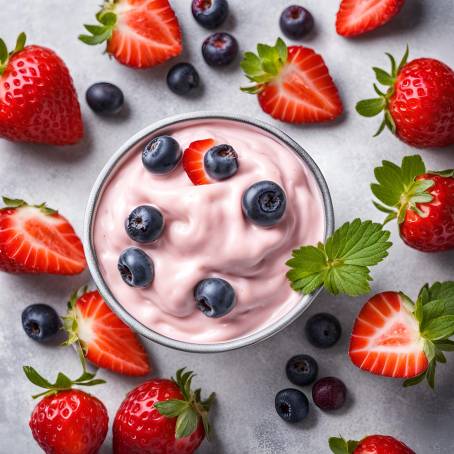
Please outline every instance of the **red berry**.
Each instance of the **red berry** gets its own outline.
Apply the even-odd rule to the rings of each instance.
[[[363,439],[355,449],[353,454],[416,454],[415,452],[403,443],[394,438],[390,436],[376,435],[372,435]]]
[[[0,103],[0,136],[9,140],[16,141],[41,143],[53,145],[65,145],[78,143],[83,135],[83,127],[81,114],[76,92],[67,67],[58,55],[50,49],[34,45],[23,47],[25,43],[25,35],[21,35],[23,39],[19,46],[0,67],[0,84],[2,91]]]

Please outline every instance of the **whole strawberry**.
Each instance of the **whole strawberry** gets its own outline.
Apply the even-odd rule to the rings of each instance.
[[[454,333],[454,280],[441,283],[437,282],[431,286],[427,284],[422,288],[415,303],[402,292],[387,291],[376,295],[367,301],[357,316],[352,331],[349,350],[350,360],[360,369],[376,375],[395,378],[405,378],[404,386],[416,385],[426,378],[430,387],[434,388],[435,371],[437,363],[446,363],[445,351],[454,351],[454,342],[449,339]]]
[[[33,398],[43,397],[33,411],[29,423],[33,437],[46,454],[96,454],[104,441],[108,430],[108,416],[106,408],[100,400],[93,396],[77,389],[72,389],[72,385],[81,386],[91,386],[105,382],[94,378],[94,375],[85,371],[79,378],[73,381],[60,372],[56,381],[53,385],[36,372],[31,366],[24,366],[24,371],[29,380],[36,385],[47,389],[43,393],[33,396]]]
[[[387,54],[391,62],[391,69],[390,73],[378,68],[373,68],[379,83],[390,88],[384,94],[374,83],[374,88],[379,97],[361,101],[356,105],[357,112],[366,117],[372,117],[384,112],[384,118],[376,134],[377,136],[386,127],[400,139],[411,146],[422,148],[435,147],[444,147],[454,144],[454,71],[445,64],[437,60],[429,58],[416,59],[407,63],[408,53],[408,48],[399,66],[391,55]]]
[[[12,199],[4,197],[5,208],[0,208],[0,271],[23,273],[40,273],[64,275],[72,275],[82,273],[86,267],[86,263],[82,244],[73,228],[65,218],[55,210],[47,207],[45,203],[38,205],[30,205],[21,199]]]
[[[105,0],[101,10],[96,16],[99,23],[95,25],[84,25],[90,35],[80,35],[79,39],[87,45],[96,45],[107,42],[106,52],[122,64],[135,68],[148,68],[162,63],[180,54],[182,50],[182,41],[180,25],[168,0]]]
[[[449,170],[438,172],[427,172],[425,165],[420,156],[416,155],[404,158],[400,167],[388,161],[383,161],[382,166],[375,169],[375,175],[378,182],[371,185],[372,192],[381,203],[373,202],[377,208],[387,214],[385,223],[397,217],[401,237],[406,244],[413,248],[423,252],[435,252],[448,250],[454,248],[454,170]]]
[[[154,379],[146,382],[129,392],[117,412],[113,426],[113,454],[192,454],[201,444],[205,436],[209,436],[210,428],[208,421],[208,412],[215,397],[212,393],[209,398],[201,401],[201,389],[191,391],[191,384],[194,374],[181,369],[177,371],[175,379]]]
[[[335,85],[323,58],[313,50],[302,46],[291,46],[287,47],[283,40],[278,38],[274,47],[258,43],[257,50],[257,55],[251,52],[245,52],[241,67],[249,81],[255,84],[251,86],[240,89],[244,92],[257,95],[259,103],[263,111],[276,119],[289,123],[310,123],[330,121],[335,119],[341,115],[343,111],[342,103]]]
[[[83,137],[83,127],[81,114],[76,92],[69,72],[65,64],[57,54],[50,49],[35,45],[25,46],[26,34],[20,33],[15,48],[12,52],[8,53],[5,43],[0,39],[0,84],[2,88],[2,93],[0,99],[0,137],[13,141],[41,143],[52,145],[67,145],[76,143]]]
[[[329,446],[334,454],[416,454],[413,450],[400,441],[390,436],[376,435],[365,436],[361,441],[347,440],[340,438],[333,437],[329,439]]]
[[[63,318],[65,330],[68,334],[66,345],[76,344],[83,356],[98,367],[105,368],[122,375],[139,376],[147,375],[150,371],[150,367],[146,351],[138,337],[107,305],[98,291],[87,292],[84,288],[79,296],[78,291],[72,295],[68,304],[68,314]]]

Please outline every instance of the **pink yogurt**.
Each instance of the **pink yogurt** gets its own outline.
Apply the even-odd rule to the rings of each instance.
[[[285,264],[294,248],[323,241],[325,226],[323,202],[315,179],[301,158],[286,145],[259,128],[227,120],[201,120],[182,124],[165,131],[179,142],[183,150],[196,140],[213,138],[217,144],[225,143],[233,146],[239,157],[239,172],[230,179],[207,185],[193,186],[180,164],[170,175],[156,176],[146,170],[141,161],[142,143],[134,148],[114,171],[100,198],[94,224],[93,241],[100,269],[106,283],[115,297],[133,317],[154,331],[174,339],[192,343],[209,344],[236,339],[253,333],[273,323],[301,302],[301,295],[291,289],[285,275],[288,269]],[[282,221],[272,228],[264,228],[254,225],[243,216],[241,206],[242,193],[251,185],[261,180],[272,180],[284,188],[287,198],[287,209]],[[193,296],[193,289],[199,281],[209,277],[220,277],[230,282],[236,292],[237,302],[233,310],[222,318],[214,319],[206,317],[196,307]],[[165,219],[165,230],[160,239],[149,245],[135,244],[125,233],[124,221],[134,208],[144,204],[154,205],[160,209]],[[131,288],[123,282],[117,269],[118,258],[123,249],[137,245],[149,254],[155,264],[155,279],[148,289]]]

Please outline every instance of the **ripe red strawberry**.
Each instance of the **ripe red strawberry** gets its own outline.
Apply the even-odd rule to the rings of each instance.
[[[7,207],[0,209],[0,271],[27,273],[41,273],[71,275],[81,273],[86,267],[86,263],[82,243],[67,220],[56,211],[49,208],[44,204],[32,206],[21,200],[2,198]]]
[[[339,35],[350,37],[357,36],[376,29],[387,23],[395,16],[399,13],[406,0],[342,0],[337,14],[336,23],[336,30]]]
[[[122,64],[135,68],[149,68],[164,62],[179,55],[182,50],[182,40],[180,26],[173,10],[170,5],[168,0],[105,0],[103,8],[96,16],[99,25],[85,25],[86,30],[92,35],[80,35],[79,39],[83,42],[90,45],[100,44],[107,41],[107,53],[113,56]]]
[[[241,89],[245,92],[258,95],[259,104],[263,110],[274,118],[289,123],[308,123],[330,121],[341,115],[343,108],[337,89],[321,56],[317,54],[311,49],[300,46],[291,46],[287,48],[286,44],[279,37],[274,47],[261,44],[257,45],[258,55],[247,51],[240,66],[250,81],[256,84],[252,86]]]
[[[389,87],[385,93],[378,89],[374,83],[374,88],[379,97],[361,101],[356,105],[357,112],[366,117],[373,117],[384,111],[384,118],[376,134],[377,136],[386,127],[401,140],[410,145],[421,148],[436,147],[444,147],[454,144],[454,71],[446,65],[438,60],[427,58],[420,58],[407,63],[408,53],[408,48],[401,62],[398,66],[391,55],[387,54],[391,61],[391,72],[389,73],[379,68],[373,68],[380,84]]]
[[[79,344],[85,357],[91,362],[99,367],[111,370],[122,375],[139,376],[147,375],[151,370],[146,351],[135,333],[121,320],[112,311],[104,301],[98,291],[84,292],[80,295],[75,291],[68,304],[68,313],[64,320],[64,325],[68,335],[67,345],[74,344]]]
[[[33,437],[46,454],[97,454],[106,436],[108,428],[108,416],[106,408],[100,400],[93,396],[77,389],[72,389],[72,385],[89,386],[104,383],[104,380],[94,379],[94,375],[85,371],[79,378],[73,381],[62,373],[58,375],[56,382],[52,384],[42,377],[31,367],[25,366],[24,371],[29,380],[37,386],[45,388],[46,391],[33,397],[44,397],[36,406],[32,413],[29,424]]]
[[[352,441],[354,440],[347,441],[342,438],[337,438],[333,437],[329,439],[329,444],[332,451],[336,454],[416,454],[413,450],[400,441],[390,436],[376,435],[365,436],[361,441]]]
[[[426,377],[431,387],[433,387],[436,362],[447,362],[442,350],[451,351],[454,343],[448,340],[454,333],[454,282],[437,283],[430,287],[425,284],[415,304],[405,294],[396,292],[383,292],[370,299],[362,308],[355,321],[351,337],[349,352],[352,362],[358,367],[373,374],[397,378],[407,378],[406,386],[418,383]]]
[[[5,43],[0,38],[0,84],[2,88],[0,95],[0,137],[13,141],[40,143],[52,145],[65,145],[77,143],[83,137],[83,126],[80,109],[75,89],[67,67],[58,55],[50,49],[35,45],[25,46],[26,34],[20,33],[15,48],[12,52],[8,53]]]
[[[180,369],[176,374],[176,379],[154,379],[146,382],[129,392],[119,408],[116,415],[113,426],[113,454],[193,454],[202,442],[205,436],[209,436],[210,427],[208,421],[208,412],[215,397],[212,393],[207,400],[201,401],[201,389],[191,392],[191,382],[194,374]]]
[[[212,180],[206,172],[204,166],[204,157],[207,151],[215,145],[215,141],[212,139],[206,139],[202,140],[193,141],[184,152],[182,160],[183,168],[194,185],[210,184]]]
[[[375,175],[378,182],[371,185],[372,191],[382,204],[374,202],[375,206],[380,210],[388,214],[385,223],[397,217],[399,225],[400,234],[405,243],[411,247],[423,252],[435,252],[454,249],[454,170],[448,170],[440,172],[427,172],[425,165],[420,156],[416,155],[404,158],[400,167],[388,161],[383,161],[382,166],[375,169]]]

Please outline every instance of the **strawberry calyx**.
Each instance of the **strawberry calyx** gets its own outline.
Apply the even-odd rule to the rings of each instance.
[[[201,419],[207,438],[210,438],[211,429],[208,417],[209,411],[215,399],[215,393],[211,393],[207,399],[201,400],[201,388],[191,391],[191,384],[195,374],[191,371],[185,371],[186,367],[176,371],[176,377],[171,379],[178,385],[184,399],[173,399],[154,403],[154,406],[161,415],[171,418],[177,418],[175,430],[175,438],[180,439],[189,436],[196,431]]]
[[[373,117],[378,115],[384,111],[384,117],[374,137],[378,136],[386,127],[394,134],[396,133],[396,126],[389,109],[389,102],[395,90],[395,82],[400,72],[407,63],[409,54],[408,46],[398,66],[394,57],[389,53],[386,54],[390,60],[391,66],[390,73],[378,67],[373,67],[373,70],[379,83],[388,88],[385,92],[378,88],[376,82],[372,85],[378,97],[359,101],[356,105],[356,109],[359,114],[365,117]]]
[[[88,24],[84,24],[84,27],[91,35],[82,34],[77,38],[84,43],[90,45],[97,45],[109,40],[111,37],[117,23],[117,15],[115,11],[118,0],[106,0],[101,10],[96,14],[96,18],[99,24],[92,25]]]
[[[379,210],[387,214],[384,224],[396,218],[399,224],[404,222],[407,210],[411,210],[417,213],[421,217],[426,217],[427,215],[418,204],[429,203],[433,201],[433,195],[428,191],[436,183],[430,179],[417,179],[417,177],[426,173],[426,167],[420,155],[418,155],[404,157],[400,167],[389,161],[382,161],[382,166],[375,168],[374,172],[377,182],[371,185],[371,190],[375,196],[381,203],[374,201],[374,206]],[[430,172],[431,174],[446,175],[452,174],[454,170],[448,170],[445,172]]]
[[[48,207],[46,203],[44,202],[40,204],[34,205],[29,204],[25,201],[21,199],[14,199],[7,197],[3,196],[2,199],[4,203],[6,208],[16,208],[31,207],[38,208],[43,214],[48,215],[53,215],[58,214],[58,211]]]
[[[419,331],[423,344],[423,349],[429,363],[428,368],[423,372],[415,377],[409,379],[404,382],[405,387],[415,385],[426,379],[430,387],[433,389],[435,385],[435,372],[437,363],[446,363],[446,358],[443,352],[454,351],[454,341],[448,339],[454,335],[454,281],[437,282],[430,286],[428,284],[424,285],[419,294],[415,304],[408,297],[401,293],[405,301],[405,305],[413,315],[419,326]]]
[[[23,32],[18,35],[16,42],[15,47],[11,52],[9,52],[5,43],[1,38],[0,41],[0,77],[4,72],[8,65],[9,60],[11,56],[23,50],[25,46],[26,40],[26,34]]]
[[[329,446],[331,450],[334,454],[353,454],[360,442],[355,440],[346,440],[342,437],[329,437]]]
[[[265,44],[257,44],[257,54],[250,52],[245,52],[244,57],[240,65],[249,81],[254,82],[254,85],[246,87],[241,87],[241,91],[251,94],[255,94],[259,93],[265,88],[267,84],[278,78],[282,70],[287,63],[288,59],[288,51],[287,46],[281,38],[278,38],[274,46],[270,46]]]
[[[32,366],[23,366],[23,370],[28,379],[34,384],[39,387],[46,389],[46,391],[32,396],[35,399],[40,397],[54,395],[62,391],[70,390],[75,386],[93,386],[106,383],[105,380],[95,378],[96,373],[90,373],[84,369],[81,375],[77,378],[74,381],[64,374],[60,372],[53,384],[39,374]]]

